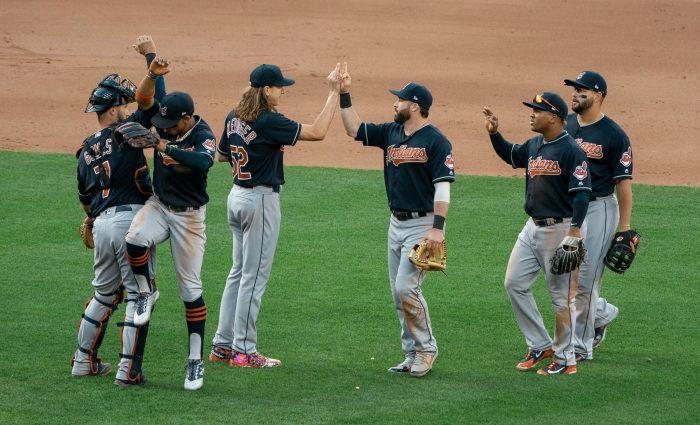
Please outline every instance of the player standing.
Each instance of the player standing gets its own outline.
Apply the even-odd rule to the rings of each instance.
[[[163,97],[158,113],[153,116],[151,122],[157,129],[161,140],[154,148],[154,196],[150,197],[134,220],[126,237],[127,245],[127,257],[139,286],[139,294],[134,322],[137,327],[149,321],[153,305],[159,296],[158,290],[152,286],[149,271],[145,265],[149,258],[150,248],[169,239],[180,293],[186,309],[186,320],[188,331],[189,351],[184,388],[188,390],[198,390],[203,384],[202,344],[207,310],[202,294],[202,286],[200,275],[206,241],[205,228],[205,206],[209,199],[206,190],[208,169],[212,166],[215,149],[215,137],[208,124],[200,117],[195,114],[194,100],[185,92],[173,92]]]
[[[607,94],[607,83],[599,73],[592,71],[584,71],[574,80],[564,80],[565,84],[574,88],[572,95],[572,108],[575,113],[568,116],[566,129],[587,155],[592,182],[591,200],[586,219],[586,238],[587,258],[581,267],[578,293],[576,298],[577,306],[575,347],[578,362],[593,359],[593,349],[600,344],[605,336],[606,328],[618,315],[618,308],[599,297],[604,269],[604,260],[613,240],[617,236],[616,229],[620,232],[630,231],[632,203],[632,152],[630,142],[623,129],[611,119],[602,113],[602,104]]]
[[[546,92],[535,97],[532,102],[522,102],[533,110],[530,118],[531,130],[541,134],[520,145],[508,143],[498,131],[498,119],[488,107],[484,107],[485,124],[494,149],[501,159],[516,168],[526,168],[526,183],[525,210],[529,217],[515,244],[510,257],[505,278],[505,285],[519,326],[525,337],[529,350],[525,358],[515,366],[518,370],[529,371],[545,358],[554,357],[550,365],[538,371],[538,374],[576,374],[576,366],[573,340],[575,322],[573,318],[575,298],[578,280],[578,270],[558,275],[553,274],[549,265],[557,247],[563,245],[573,245],[579,240],[589,201],[590,181],[585,154],[563,128],[568,113],[566,103],[557,94]],[[543,268],[547,287],[551,297],[556,317],[555,338],[551,339],[544,325],[531,290],[533,284]]]
[[[397,97],[393,105],[395,113],[394,122],[377,124],[363,122],[351,104],[350,92],[351,78],[344,63],[340,100],[341,114],[347,135],[367,146],[382,148],[384,155],[384,177],[389,207],[391,214],[388,235],[388,267],[391,292],[402,330],[401,337],[404,361],[388,370],[397,373],[409,372],[414,377],[422,377],[431,370],[438,353],[438,346],[432,331],[427,304],[420,288],[426,272],[417,268],[408,260],[408,254],[413,246],[427,239],[431,250],[436,249],[444,240],[444,227],[450,200],[450,183],[455,180],[452,147],[447,138],[434,126],[427,121],[433,97],[427,88],[416,83],[409,83],[400,90],[388,90]]]
[[[276,111],[286,87],[293,85],[295,80],[284,77],[279,67],[265,63],[255,68],[250,75],[250,85],[232,112],[227,116],[216,156],[217,160],[231,163],[234,184],[227,199],[228,219],[233,235],[233,264],[222,296],[219,321],[209,360],[216,362],[228,362],[231,366],[260,368],[280,366],[281,361],[258,354],[256,324],[262,299],[271,270],[279,234],[281,217],[279,192],[284,181],[283,157],[285,146],[294,146],[298,140],[324,140],[336,109],[339,86],[339,63],[327,78],[330,89],[324,108],[312,124],[299,124]]]
[[[135,300],[138,290],[134,276],[125,257],[126,248],[125,237],[132,220],[152,192],[151,182],[147,163],[142,150],[116,145],[113,134],[116,127],[123,122],[137,122],[148,126],[151,118],[159,109],[144,95],[153,92],[154,80],[168,72],[168,62],[162,59],[155,60],[155,45],[149,36],[140,36],[136,46],[144,52],[150,73],[141,82],[137,91],[130,81],[114,74],[105,77],[93,91],[85,112],[95,112],[102,129],[86,139],[78,153],[78,195],[86,215],[86,223],[93,222],[94,258],[94,295],[86,305],[78,331],[78,348],[72,360],[72,376],[107,375],[111,369],[109,363],[102,363],[97,353],[105,334],[109,318],[122,299],[122,291],[126,288],[127,302],[124,322],[131,323],[135,310]],[[146,381],[141,370],[142,357],[148,329],[147,325],[139,332],[123,330],[121,359],[114,383],[120,385],[141,384]],[[130,115],[127,105],[136,99],[140,108]],[[155,276],[155,264],[147,263],[152,276]]]

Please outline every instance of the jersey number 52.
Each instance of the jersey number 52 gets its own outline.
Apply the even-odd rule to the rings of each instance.
[[[232,172],[233,176],[239,180],[247,180],[251,179],[251,174],[248,172],[243,172],[242,169],[248,162],[248,154],[244,148],[239,146],[231,146],[231,156]]]

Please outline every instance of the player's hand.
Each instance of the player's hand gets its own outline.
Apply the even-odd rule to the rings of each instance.
[[[164,75],[170,72],[169,65],[169,61],[165,58],[160,57],[156,57],[150,64],[149,69],[152,73],[158,76]]]
[[[136,43],[132,45],[132,48],[140,54],[145,56],[147,54],[152,53],[156,53],[156,47],[151,35],[141,35],[136,38]]]
[[[341,68],[340,73],[341,82],[340,93],[349,93],[352,82],[351,77],[347,70],[347,62],[344,62]]]
[[[580,229],[580,228],[575,226],[571,226],[568,231],[567,234],[567,236],[573,236],[571,237],[581,238]]]
[[[441,229],[431,228],[428,232],[425,238],[428,243],[427,245],[429,251],[429,255],[431,255],[435,252],[440,249],[440,245],[442,244],[445,239],[444,234],[444,230]]]
[[[332,91],[338,93],[340,89],[340,63],[337,63],[333,71],[328,75],[327,80],[329,86]]]
[[[154,151],[159,151],[157,152],[165,153],[166,148],[167,146],[167,142],[162,139],[161,138],[157,144],[153,146]]]
[[[486,129],[490,134],[494,134],[498,132],[498,127],[499,125],[498,118],[491,110],[488,106],[485,106],[482,111],[485,117],[485,125]]]

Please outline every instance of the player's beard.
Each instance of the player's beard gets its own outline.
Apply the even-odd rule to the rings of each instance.
[[[593,98],[591,97],[586,97],[585,99],[581,99],[579,96],[579,100],[577,104],[572,104],[572,109],[575,113],[580,114],[584,112],[590,108],[593,104]]]
[[[410,119],[410,114],[408,110],[403,110],[399,111],[396,111],[394,118],[394,122],[399,124],[403,124],[404,123]]]

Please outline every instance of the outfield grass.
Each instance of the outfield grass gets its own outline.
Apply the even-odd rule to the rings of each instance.
[[[602,423],[699,423],[698,325],[700,268],[695,244],[700,233],[700,190],[691,188],[636,186],[633,222],[642,235],[641,253],[626,276],[606,274],[603,294],[622,311],[592,362],[581,365],[576,377],[546,377],[516,371],[513,364],[527,351],[502,284],[508,255],[525,219],[522,209],[523,185],[522,179],[459,176],[453,190],[448,222],[448,277],[433,273],[423,284],[441,354],[432,373],[421,380],[389,374],[385,369],[401,360],[399,327],[389,290],[386,267],[387,208],[381,172],[289,167],[282,197],[282,229],[275,262],[259,319],[259,346],[262,352],[284,360],[282,368],[267,370],[234,369],[207,363],[204,389],[193,394],[182,390],[187,352],[184,308],[178,296],[169,249],[164,243],[158,254],[161,298],[150,329],[144,368],[150,383],[142,388],[120,389],[111,384],[113,377],[71,379],[68,360],[76,345],[76,328],[84,301],[91,295],[92,252],[83,249],[76,230],[83,216],[75,192],[75,161],[71,156],[0,152],[0,191],[2,210],[0,262],[2,341],[0,348],[0,423],[171,423]],[[202,275],[209,312],[206,339],[208,345],[216,326],[221,294],[230,265],[231,238],[225,219],[225,199],[230,186],[229,166],[218,163],[210,174],[206,253]],[[117,320],[112,319],[101,352],[107,362],[118,363]],[[553,327],[553,316],[541,278],[534,289],[546,322]]]

